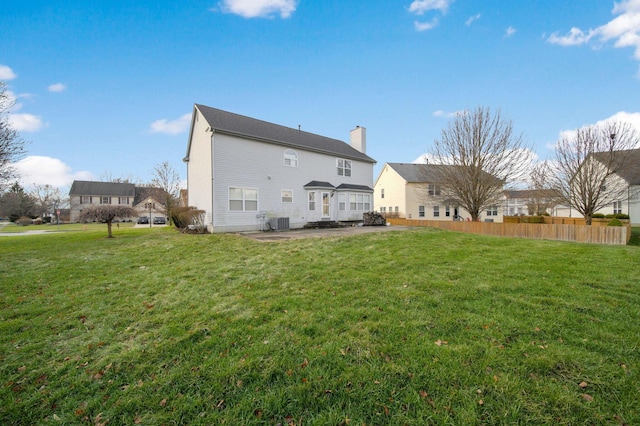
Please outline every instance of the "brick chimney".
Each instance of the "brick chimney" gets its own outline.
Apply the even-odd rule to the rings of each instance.
[[[366,153],[366,129],[357,125],[355,129],[351,130],[350,135],[350,143],[352,147],[363,153]]]

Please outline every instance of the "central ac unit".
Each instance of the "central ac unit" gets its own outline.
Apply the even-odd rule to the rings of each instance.
[[[273,218],[270,218],[269,221],[270,229],[275,230],[286,230],[290,229],[289,222],[289,218],[287,217],[277,217]]]

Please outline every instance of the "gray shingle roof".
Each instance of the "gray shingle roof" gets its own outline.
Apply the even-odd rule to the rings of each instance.
[[[438,180],[437,176],[433,171],[440,167],[453,167],[455,166],[408,163],[386,163],[392,168],[404,179],[410,183],[434,183]]]
[[[135,188],[134,184],[130,183],[101,182],[91,181],[74,181],[69,191],[69,195],[106,196],[124,196],[135,197]]]
[[[377,162],[367,155],[357,150],[347,143],[340,140],[330,138],[248,117],[202,105],[196,104],[195,106],[202,114],[210,126],[214,131],[246,137],[266,142],[307,150],[324,153],[350,159],[373,163]]]

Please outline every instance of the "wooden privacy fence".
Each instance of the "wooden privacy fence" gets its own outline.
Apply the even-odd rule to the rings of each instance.
[[[393,225],[410,226],[426,226],[461,232],[476,234],[520,238],[554,240],[613,245],[627,245],[631,236],[631,226],[594,226],[558,224],[495,223],[459,221],[440,221],[394,218],[388,218],[387,221]]]

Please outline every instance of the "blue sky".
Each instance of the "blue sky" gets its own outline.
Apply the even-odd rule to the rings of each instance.
[[[543,0],[532,2],[505,0],[376,0],[361,1],[327,0],[198,0],[186,2],[154,0],[56,0],[12,0],[3,2],[0,18],[0,76],[17,102],[9,118],[28,143],[28,156],[17,164],[25,185],[47,183],[67,189],[73,179],[129,178],[142,184],[150,181],[154,166],[166,160],[186,179],[185,155],[190,117],[194,102],[347,141],[355,125],[367,127],[367,153],[377,160],[374,179],[385,162],[412,162],[427,151],[455,112],[481,105],[503,111],[541,160],[553,155],[550,148],[562,132],[613,118],[633,121],[640,129],[640,0],[607,1]]]

